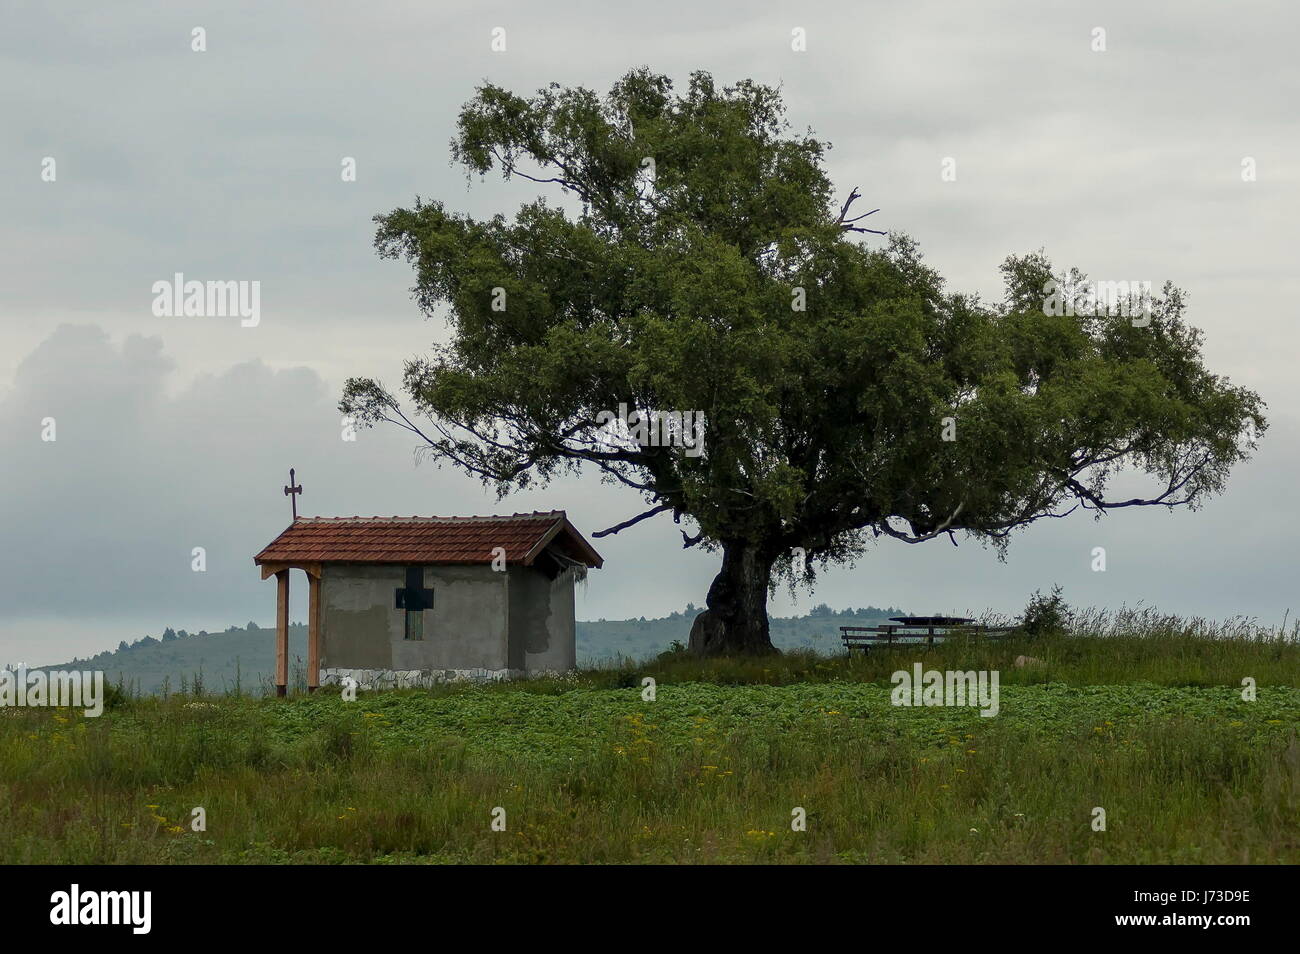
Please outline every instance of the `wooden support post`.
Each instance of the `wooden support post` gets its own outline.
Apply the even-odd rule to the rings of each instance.
[[[307,666],[307,686],[309,692],[314,692],[320,685],[320,644],[321,640],[320,623],[321,582],[318,576],[309,575],[309,600]]]
[[[289,569],[276,572],[277,586],[276,676],[276,688],[278,696],[283,697],[287,695],[288,673],[289,588]]]

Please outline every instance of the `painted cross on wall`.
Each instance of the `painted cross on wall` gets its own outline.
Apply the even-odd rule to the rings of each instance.
[[[424,569],[421,565],[406,568],[405,586],[395,590],[395,608],[405,610],[404,638],[408,640],[422,640],[424,635],[424,622],[423,611],[433,607],[434,589],[424,587]]]

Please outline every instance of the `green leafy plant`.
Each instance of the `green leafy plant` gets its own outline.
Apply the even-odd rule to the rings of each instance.
[[[1072,614],[1061,595],[1062,587],[1057,583],[1046,597],[1038,590],[1032,595],[1025,609],[1020,626],[1021,633],[1027,637],[1037,638],[1047,636],[1064,634],[1068,629],[1072,619]]]

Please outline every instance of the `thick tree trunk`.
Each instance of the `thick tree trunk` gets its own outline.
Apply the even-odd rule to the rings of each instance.
[[[699,656],[772,654],[776,652],[770,641],[766,603],[773,559],[750,542],[723,542],[723,566],[712,583],[706,599],[707,609],[695,618],[689,638],[689,650]]]

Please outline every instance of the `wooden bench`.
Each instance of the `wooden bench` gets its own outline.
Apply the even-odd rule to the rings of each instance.
[[[971,619],[943,617],[898,617],[890,623],[871,627],[851,626],[840,626],[842,643],[850,654],[855,649],[867,652],[873,648],[888,648],[917,645],[923,641],[927,648],[932,647],[937,639],[942,642],[951,637],[999,638],[1012,631],[1014,627],[990,627],[977,624]]]

